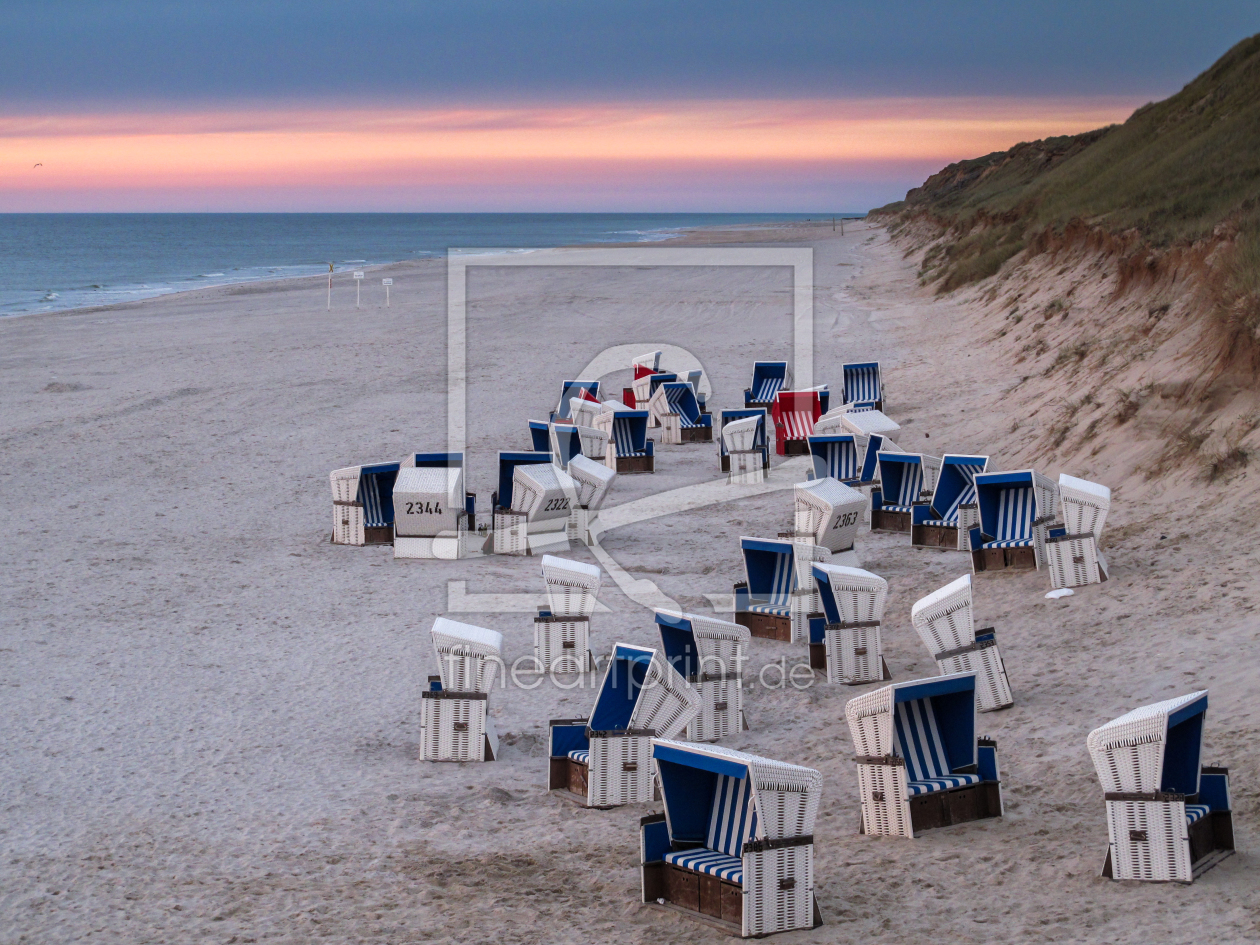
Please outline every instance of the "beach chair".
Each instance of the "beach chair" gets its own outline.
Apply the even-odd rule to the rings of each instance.
[[[392,491],[401,463],[389,462],[342,468],[330,472],[334,519],[331,543],[361,546],[369,544],[390,544],[393,539],[394,510],[392,502]]]
[[[579,428],[568,421],[557,424],[553,423],[548,424],[548,451],[552,453],[553,461],[562,469],[566,469],[572,457],[583,454],[581,434]]]
[[[571,401],[570,420],[577,426],[593,427],[598,416],[604,411],[602,403],[598,403],[587,400],[575,400]]]
[[[813,431],[814,422],[822,413],[818,391],[780,391],[773,404],[772,413],[776,435],[776,452],[780,455],[808,454],[807,438]]]
[[[841,422],[847,432],[857,435],[869,437],[876,434],[881,436],[886,440],[896,443],[899,439],[901,430],[900,426],[878,410],[873,409],[867,410],[847,410],[843,415]]]
[[[858,439],[851,434],[833,435],[820,435],[816,432],[807,438],[807,444],[813,463],[813,476],[817,479],[830,477],[851,486],[859,485],[862,471]]]
[[[757,408],[761,416],[749,416],[731,420],[723,427],[721,438],[724,452],[721,458],[722,466],[729,471],[728,484],[757,484],[763,482],[768,475],[768,450],[764,443],[765,423],[764,412]],[[763,445],[756,445],[760,440]]]
[[[975,735],[975,675],[955,675],[896,683],[853,698],[845,705],[846,716],[856,749],[864,834],[912,837],[924,830],[1003,815],[996,743]]]
[[[550,452],[550,430],[548,421],[532,420],[528,420],[531,443],[530,449],[537,452]]]
[[[795,504],[793,538],[826,548],[833,554],[852,551],[868,500],[858,491],[830,476],[796,484],[794,488]]]
[[[975,476],[985,471],[989,457],[947,454],[942,457],[935,488],[930,500],[916,503],[912,511],[911,542],[913,546],[968,551],[970,528],[978,524],[979,516],[976,501]]]
[[[628,410],[619,407],[614,410],[607,410],[596,417],[596,428],[604,431],[609,436],[604,459],[605,464],[619,474],[654,473],[654,442],[647,437],[649,412],[645,410]]]
[[[703,371],[699,369],[695,369],[687,372],[678,374],[679,381],[688,383],[692,386],[701,413],[705,414],[709,413],[706,402],[707,396],[705,392],[701,390],[701,381],[703,377]]]
[[[403,462],[394,482],[391,497],[394,514],[394,558],[453,559],[464,557],[468,552],[468,535],[476,533],[475,514],[475,494],[465,492],[462,453],[415,454]]]
[[[1108,565],[1098,546],[1110,503],[1111,491],[1106,486],[1062,474],[1058,480],[1059,503],[1064,525],[1050,528],[1047,534],[1045,553],[1053,589],[1099,583],[1108,579]]]
[[[811,668],[825,670],[827,681],[852,685],[885,680],[891,678],[883,657],[881,625],[887,596],[888,581],[874,574],[858,568],[827,564],[812,564],[812,571],[823,610],[809,615],[809,647]]]
[[[516,465],[513,474],[512,512],[524,516],[524,530],[526,554],[534,554],[569,550],[568,527],[576,492],[572,478],[562,469],[549,463]]]
[[[815,421],[812,435],[822,436],[827,435],[842,435],[851,432],[843,425],[843,418],[848,411],[846,406],[826,411]]]
[[[579,454],[570,460],[567,471],[575,489],[568,526],[568,537],[585,545],[593,544],[595,536],[595,524],[598,515],[618,474],[603,463]]]
[[[743,709],[743,667],[746,660],[750,633],[746,627],[721,619],[665,610],[655,610],[655,620],[658,625],[666,661],[698,691],[701,709],[684,730],[688,741],[714,741],[748,728]]]
[[[660,360],[662,352],[658,350],[634,358],[631,363],[634,379],[651,374],[658,373],[660,369]]]
[[[649,410],[663,430],[663,443],[675,445],[694,442],[711,442],[713,432],[712,415],[702,413],[692,384],[684,382],[670,382],[659,385],[649,404]]]
[[[924,454],[881,451],[877,455],[880,485],[871,495],[871,529],[911,533],[914,508],[932,495],[941,466],[942,459]]]
[[[1188,883],[1233,853],[1234,847],[1228,768],[1200,766],[1208,692],[1203,690],[1136,709],[1090,732],[1086,743],[1104,790],[1110,844],[1101,875],[1120,880],[1170,881]]]
[[[822,791],[822,779],[819,771],[714,746],[690,744],[660,738],[653,740],[653,755],[659,774],[664,811],[640,820],[641,900],[694,914],[699,920],[745,938],[819,926],[823,923],[814,897],[814,827]]]
[[[637,377],[632,383],[632,387],[635,397],[635,410],[648,410],[652,399],[661,385],[668,382],[676,382],[678,379],[676,374],[665,372],[657,372]],[[650,421],[651,425],[657,425],[654,415]]]
[[[1012,472],[986,472],[975,476],[979,522],[970,529],[969,538],[974,573],[1007,569],[1041,569],[1045,560],[1045,545],[1049,526],[1054,520],[1056,492],[1053,481],[1033,470]]]
[[[769,409],[773,407],[778,393],[785,388],[790,389],[791,381],[791,371],[786,361],[758,361],[754,363],[751,385],[744,392],[745,408],[758,407]]]
[[[589,632],[590,618],[594,611],[601,578],[600,569],[596,566],[544,554],[541,565],[548,601],[546,607],[540,607],[534,621],[534,655],[545,674],[593,672],[595,664],[589,648]]]
[[[766,426],[767,412],[763,407],[748,408],[724,409],[720,411],[718,436],[719,444],[720,467],[723,472],[732,472],[731,447],[725,436],[726,427],[730,423],[743,420],[756,419],[757,423],[751,425],[752,434],[746,432],[749,428],[748,424],[741,425],[735,447],[736,451],[749,453],[756,451],[759,455],[762,469],[769,469],[769,453]],[[751,462],[751,457],[739,461],[741,465],[748,466]]]
[[[700,710],[700,695],[653,649],[617,643],[607,666],[589,719],[562,719],[549,722],[549,761],[548,790],[589,807],[604,808],[649,801],[653,798],[653,766],[650,741],[657,735],[668,737],[681,733]]]
[[[438,617],[430,630],[440,675],[429,677],[429,690],[421,692],[421,761],[491,761],[497,756],[498,740],[492,720],[488,714],[488,695],[493,687],[496,675],[503,669],[501,657],[502,636],[495,631]]]
[[[942,675],[973,673],[976,677],[976,697],[980,711],[992,711],[1008,707],[1014,703],[1004,663],[996,643],[994,627],[983,628],[978,633],[974,623],[971,575],[964,575],[916,602],[911,611],[912,624],[935,661]]]
[[[808,637],[808,614],[822,611],[811,569],[812,562],[825,561],[831,555],[826,548],[789,540],[773,540],[741,537],[741,545],[744,561],[745,581],[734,584],[735,606],[735,622],[748,628],[752,636],[797,643]]]
[[[859,408],[869,407],[879,411],[883,411],[882,385],[879,361],[842,364],[843,390],[844,403]]]
[[[527,514],[514,508],[514,472],[519,465],[552,464],[551,454],[546,452],[522,451],[500,451],[498,455],[498,490],[492,494],[492,546],[494,554],[528,554]]]
[[[550,418],[553,422],[559,420],[571,419],[571,401],[575,398],[593,403],[599,404],[600,384],[599,380],[564,380],[562,384],[562,389],[559,402]]]

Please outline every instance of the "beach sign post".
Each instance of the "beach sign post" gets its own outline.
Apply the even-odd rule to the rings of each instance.
[[[331,299],[332,277],[334,269],[334,265],[330,261],[329,266],[328,286],[327,305],[327,310],[331,312]]]
[[[354,271],[353,276],[356,282],[356,309],[359,309],[360,305],[360,291],[361,283],[364,277],[364,271]]]
[[[390,287],[392,286],[393,282],[392,278],[382,278],[382,285],[386,288],[387,307],[390,307]]]

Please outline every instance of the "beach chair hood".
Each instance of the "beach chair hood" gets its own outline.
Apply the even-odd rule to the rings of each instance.
[[[871,572],[858,568],[814,562],[812,569],[828,623],[860,624],[881,622],[887,598],[888,584],[886,580]]]
[[[835,553],[853,548],[867,502],[866,498],[858,491],[834,478],[826,477],[795,485],[796,517],[796,532],[811,535],[814,545],[822,546]]]
[[[567,471],[573,483],[576,504],[580,507],[595,511],[602,507],[618,474],[604,464],[582,455],[576,455],[570,459]]]
[[[573,481],[567,473],[548,462],[516,466],[514,470],[512,511],[526,514],[528,523],[543,522],[569,518],[572,502],[576,492]]]
[[[899,439],[901,427],[877,409],[864,411],[849,411],[844,414],[841,422],[848,432],[856,435],[867,436],[878,434],[895,443]]]
[[[852,699],[846,705],[846,716],[858,756],[873,757],[895,755],[903,758],[915,774],[926,768],[933,772],[948,772],[977,763],[975,688],[975,674],[961,673],[936,678],[896,683]]]
[[[492,687],[501,659],[502,635],[496,631],[440,617],[435,620],[431,633],[443,691],[488,693]]]
[[[1111,502],[1111,490],[1103,485],[1067,475],[1061,474],[1058,481],[1060,504],[1066,532],[1070,535],[1093,534],[1096,540],[1100,539]]]
[[[1209,692],[1203,690],[1136,709],[1092,731],[1088,736],[1087,745],[1105,791],[1143,793],[1161,792],[1194,795],[1200,792],[1202,739]]]
[[[735,623],[716,618],[665,610],[655,610],[655,621],[659,625],[666,662],[691,683],[701,674],[731,674],[741,672],[751,635],[747,628]]]

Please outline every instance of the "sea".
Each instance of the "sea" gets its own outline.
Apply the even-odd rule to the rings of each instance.
[[[79,213],[71,214],[0,214],[0,317],[124,302],[207,286],[327,273],[330,262],[337,271],[445,254],[449,248],[536,248],[562,245],[661,241],[686,228],[855,217],[859,214],[689,213],[265,213]]]

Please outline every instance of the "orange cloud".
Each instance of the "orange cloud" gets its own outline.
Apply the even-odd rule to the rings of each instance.
[[[573,167],[597,176],[600,168],[663,165],[777,167],[923,162],[940,165],[1048,135],[1074,133],[1125,119],[1138,102],[1116,98],[1045,99],[982,98],[813,101],[732,101],[507,109],[325,109],[29,116],[0,116],[0,209],[14,195],[167,190],[257,188],[315,188],[357,184],[427,186],[444,178],[552,182]]]

